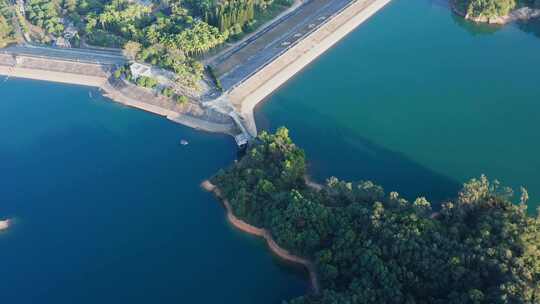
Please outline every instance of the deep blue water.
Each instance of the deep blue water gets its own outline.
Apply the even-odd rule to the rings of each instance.
[[[234,230],[225,220],[223,209],[213,197],[200,189],[199,183],[233,161],[236,156],[233,140],[224,136],[196,132],[156,116],[107,101],[95,89],[26,80],[10,79],[0,87],[0,218],[14,218],[14,225],[8,230],[0,233],[0,301],[6,303],[277,303],[282,300],[303,294],[307,287],[302,273],[279,262],[267,250],[262,241]],[[179,144],[180,139],[186,139],[191,143],[185,147]]]
[[[15,223],[8,231],[0,233],[0,300],[9,303],[272,303],[303,294],[308,287],[301,272],[276,261],[260,240],[236,231],[227,224],[217,200],[199,188],[200,182],[234,160],[235,148],[231,138],[197,132],[149,114],[106,101],[95,89],[12,79],[0,85],[0,218],[15,218]],[[396,0],[275,93],[257,112],[258,126],[269,130],[286,124],[294,140],[307,151],[311,174],[319,181],[332,175],[351,180],[369,179],[412,198],[423,194],[435,202],[454,197],[462,182],[483,172],[512,186],[527,185],[535,204],[540,192],[540,143],[538,129],[540,87],[536,71],[540,63],[540,27],[534,23],[495,28],[467,23],[451,14],[444,0]],[[186,148],[178,144],[183,137],[191,143]]]

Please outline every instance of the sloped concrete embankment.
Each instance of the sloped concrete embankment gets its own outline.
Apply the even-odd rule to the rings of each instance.
[[[362,1],[358,0],[353,2],[347,7],[275,59],[229,92],[229,99],[244,118],[251,134],[255,135],[257,131],[253,111],[256,105],[304,68],[374,14],[388,4],[392,0],[368,0]]]
[[[66,61],[18,56],[17,57],[7,54],[0,54],[0,74],[9,77],[15,77],[54,82],[79,85],[101,87],[106,80],[108,74],[112,68],[111,66]]]
[[[22,56],[16,56],[9,54],[0,54],[0,74],[9,77],[14,77],[69,84],[97,87],[103,90],[103,95],[113,101],[165,117],[175,122],[203,131],[230,134],[237,132],[234,122],[227,116],[209,109],[202,108],[199,104],[192,102],[185,105],[179,105],[162,96],[158,96],[153,92],[122,81],[109,79],[114,66],[51,59]]]

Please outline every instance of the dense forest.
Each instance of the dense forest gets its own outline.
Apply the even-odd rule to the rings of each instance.
[[[249,30],[256,17],[267,10],[272,6],[290,6],[293,0],[222,0],[218,1],[214,0],[187,0],[198,14],[203,17],[205,21],[214,26],[218,27],[222,31],[228,31],[233,35],[241,33]]]
[[[27,17],[30,22],[35,25],[43,29],[52,34],[61,35],[64,30],[64,25],[61,21],[60,10],[60,3],[56,1],[44,0],[29,0],[26,4],[25,8]]]
[[[533,8],[540,8],[540,0],[453,0],[454,4],[460,11],[465,13],[472,17],[485,17],[490,18],[508,15],[512,10],[521,7],[525,6]]]
[[[226,1],[200,0],[137,1],[133,0],[28,0],[25,5],[26,19],[50,36],[42,41],[53,41],[64,34],[64,30],[69,27],[78,28],[78,34],[75,38],[77,46],[82,42],[89,45],[118,48],[123,48],[130,59],[149,63],[176,72],[178,84],[195,88],[202,77],[204,68],[196,58],[223,44],[233,35],[237,38],[246,31],[250,30],[258,16],[271,8],[283,8],[291,0],[230,0]]]
[[[0,48],[4,47],[10,43],[14,42],[13,29],[10,20],[12,17],[12,13],[9,9],[7,4],[4,0],[0,0]]]
[[[424,198],[408,201],[395,192],[385,193],[382,188],[370,182],[351,183],[332,178],[320,189],[308,186],[305,181],[306,167],[304,152],[291,141],[287,129],[281,128],[274,134],[263,132],[241,160],[229,169],[220,171],[212,180],[230,202],[236,215],[249,223],[268,229],[279,244],[297,254],[311,259],[317,266],[322,292],[290,300],[290,304],[319,303],[540,303],[540,219],[527,214],[527,192],[523,188],[518,202],[512,203],[512,191],[482,176],[467,183],[454,201],[443,203],[435,214],[430,203]]]

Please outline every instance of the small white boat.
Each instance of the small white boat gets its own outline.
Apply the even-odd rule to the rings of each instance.
[[[0,220],[0,231],[3,230],[7,229],[10,225],[10,220],[8,219],[4,220]]]
[[[185,146],[189,144],[190,143],[186,140],[184,139],[183,138],[180,142],[181,145]]]

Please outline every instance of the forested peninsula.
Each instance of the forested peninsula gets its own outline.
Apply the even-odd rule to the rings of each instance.
[[[520,197],[514,203],[511,190],[489,180],[483,176],[466,183],[454,201],[444,203],[434,212],[430,203],[424,198],[408,201],[395,192],[385,193],[381,187],[370,182],[348,183],[331,177],[322,188],[306,182],[306,161],[304,152],[291,141],[287,128],[280,128],[274,135],[263,131],[243,158],[228,169],[219,171],[211,180],[231,206],[236,217],[250,224],[267,230],[279,246],[296,255],[312,261],[318,274],[321,292],[290,300],[288,304],[316,303],[540,303],[540,218],[528,216],[526,204],[528,199],[526,190],[522,189]]]
[[[478,22],[501,24],[519,20],[526,20],[540,16],[540,0],[451,0],[450,2],[454,11],[467,19]]]

